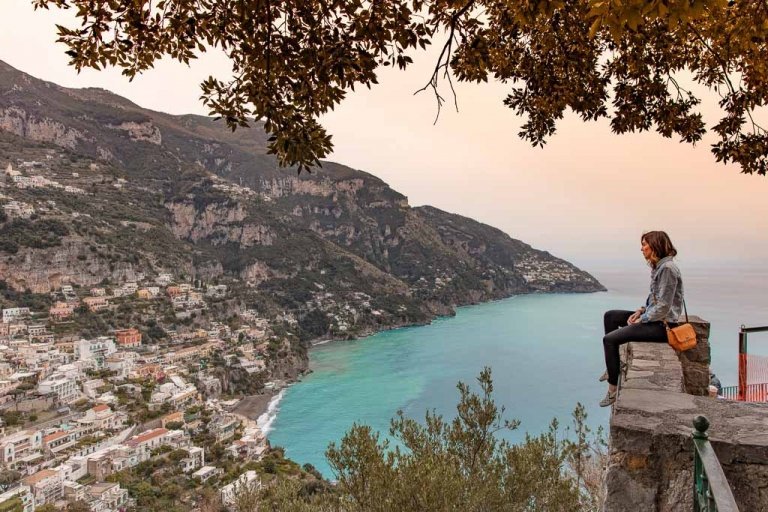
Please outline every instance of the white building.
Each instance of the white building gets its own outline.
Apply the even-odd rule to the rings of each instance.
[[[38,390],[41,394],[55,393],[62,403],[69,403],[80,397],[80,391],[75,380],[58,373],[56,373],[39,383]]]
[[[86,456],[86,461],[87,473],[93,476],[98,480],[103,480],[110,475],[116,472],[124,470],[135,466],[144,460],[138,450],[132,447],[121,444],[104,448]]]
[[[122,412],[114,411],[108,406],[104,404],[100,404],[86,411],[85,415],[81,418],[77,420],[78,425],[85,430],[90,431],[116,430],[124,427],[128,416]]]
[[[33,512],[35,508],[35,502],[31,487],[26,485],[20,485],[4,493],[0,494],[0,510],[11,510],[15,512]],[[14,508],[8,508],[15,499],[18,502]]]
[[[129,503],[129,498],[127,489],[123,489],[118,483],[111,483],[105,482],[88,486],[86,493],[89,497],[88,502],[91,512],[109,512],[125,510]]]
[[[3,205],[3,209],[8,217],[15,217],[29,219],[35,212],[34,207],[26,203],[13,200]]]
[[[38,430],[24,430],[2,438],[0,438],[0,461],[5,465],[13,466],[20,459],[27,457],[42,450],[42,432]]]
[[[224,472],[219,468],[212,466],[204,466],[193,473],[192,476],[200,479],[200,482],[204,483],[214,477]]]
[[[63,481],[59,472],[49,469],[45,469],[22,479],[23,484],[30,487],[34,496],[36,506],[40,506],[48,503],[52,503],[63,497]]]
[[[207,287],[206,291],[206,295],[210,297],[217,298],[222,298],[226,296],[227,292],[227,286],[222,284],[220,285],[212,285]]]
[[[136,282],[126,282],[122,287],[123,295],[129,295],[134,294],[138,290],[138,286]]]
[[[233,482],[225,486],[220,489],[220,494],[222,502],[225,506],[230,506],[234,504],[235,498],[238,492],[244,489],[258,489],[262,486],[255,470],[249,470],[241,475]]]
[[[140,460],[146,460],[152,450],[165,444],[169,433],[168,429],[162,428],[156,428],[130,438],[125,444],[130,447],[135,449],[140,455]]]
[[[106,357],[116,352],[116,348],[114,340],[109,337],[102,336],[95,339],[88,340],[82,339],[75,343],[75,358],[82,360],[94,360],[96,368],[103,368],[106,364]]]
[[[29,325],[27,329],[28,336],[33,337],[44,335],[48,332],[44,324],[39,324],[37,325]]]
[[[126,352],[120,351],[105,358],[106,367],[111,371],[116,372],[115,378],[120,379],[126,379],[134,369],[138,355],[134,352]]]
[[[10,323],[18,319],[26,317],[30,315],[30,310],[26,307],[21,307],[17,308],[6,308],[2,310],[3,315],[2,319],[3,323]]]
[[[102,379],[92,379],[86,381],[82,383],[82,390],[85,395],[90,399],[94,399],[100,394],[98,390],[106,385],[105,381]]]
[[[203,449],[197,446],[187,449],[190,456],[180,461],[180,465],[181,464],[185,473],[188,473],[204,466],[205,462]]]
[[[156,277],[155,281],[158,285],[165,286],[171,283],[172,281],[172,275],[169,273],[161,273]]]

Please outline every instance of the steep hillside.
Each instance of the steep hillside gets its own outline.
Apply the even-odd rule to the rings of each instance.
[[[311,175],[278,168],[274,159],[265,154],[266,135],[257,126],[232,133],[220,122],[200,116],[175,116],[146,110],[107,91],[93,89],[73,90],[38,80],[0,62],[0,170],[11,166],[0,181],[4,216],[0,224],[0,278],[14,288],[46,293],[65,284],[87,286],[105,282],[116,283],[166,271],[180,278],[232,282],[240,290],[232,309],[255,308],[268,317],[288,315],[298,318],[302,337],[354,335],[381,327],[428,321],[436,314],[451,313],[452,307],[526,292],[590,292],[604,289],[592,276],[545,252],[538,251],[492,227],[430,207],[410,208],[407,198],[373,175],[328,162]]]

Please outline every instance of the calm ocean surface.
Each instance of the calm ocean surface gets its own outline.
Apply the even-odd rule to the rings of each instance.
[[[605,393],[605,385],[596,381],[604,368],[602,349],[602,313],[608,309],[634,309],[643,303],[647,291],[648,271],[640,265],[624,271],[594,272],[609,291],[605,293],[521,296],[482,305],[460,308],[455,317],[439,319],[429,326],[399,329],[355,341],[330,343],[311,350],[311,373],[302,382],[288,388],[272,406],[269,419],[265,418],[271,444],[285,447],[288,457],[300,463],[311,463],[327,477],[333,477],[323,455],[330,441],[338,441],[354,422],[363,422],[386,434],[390,418],[401,408],[410,417],[421,419],[428,408],[452,418],[458,397],[456,381],[473,382],[485,365],[493,369],[496,403],[505,406],[507,417],[521,419],[520,429],[505,436],[514,442],[523,439],[525,432],[538,433],[546,429],[553,417],[570,426],[570,414],[578,401],[586,405],[591,426],[608,425],[609,411],[596,405]],[[737,332],[740,325],[768,325],[768,270],[693,269],[682,266],[689,312],[711,321],[713,369],[725,385],[736,384]],[[754,334],[750,341],[750,352],[768,354],[768,334]]]

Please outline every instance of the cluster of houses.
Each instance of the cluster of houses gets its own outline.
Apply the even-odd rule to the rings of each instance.
[[[20,189],[39,188],[48,187],[60,189],[66,192],[74,194],[85,194],[85,191],[81,188],[68,185],[64,185],[40,175],[25,173],[18,169],[14,169],[10,162],[5,170],[6,179],[14,186]],[[21,168],[33,169],[42,165],[40,162],[33,161],[29,162],[22,162]]]
[[[227,297],[227,286],[217,285],[200,290],[187,283],[176,284],[169,274],[162,274],[152,281],[129,282],[110,289],[92,288],[87,296],[67,284],[55,293],[56,300],[48,312],[35,312],[26,307],[7,307],[0,314],[0,416],[11,412],[24,415],[25,420],[13,425],[0,423],[0,470],[10,469],[20,472],[21,478],[0,495],[0,510],[9,503],[26,512],[51,502],[57,506],[76,500],[86,502],[93,512],[122,511],[132,503],[127,490],[105,479],[116,472],[128,469],[159,455],[158,447],[185,451],[185,456],[177,464],[194,481],[211,481],[224,473],[214,465],[206,464],[205,447],[193,446],[190,436],[203,427],[191,410],[208,410],[213,415],[204,426],[230,457],[257,461],[267,449],[266,438],[255,423],[231,413],[215,399],[204,399],[209,385],[215,387],[214,377],[205,373],[206,364],[217,350],[227,362],[253,374],[264,371],[269,323],[252,311],[244,312],[242,329],[234,330],[227,325],[211,322],[208,327],[168,333],[167,343],[145,345],[141,330],[130,326],[110,332],[108,336],[87,337],[55,335],[57,323],[71,321],[81,305],[93,311],[111,307],[113,297],[129,297],[136,300],[170,300],[175,308],[205,304],[205,300]],[[126,407],[126,397],[139,397],[148,410],[163,415],[149,422],[137,421]],[[223,500],[231,499],[231,483],[221,489]],[[254,475],[245,474],[240,478],[252,484]],[[190,378],[190,368],[195,370],[195,383]],[[236,344],[247,337],[249,343]]]
[[[61,290],[66,300],[57,302],[49,309],[49,315],[53,318],[60,321],[69,318],[77,307],[82,304],[91,311],[96,312],[106,310],[113,306],[114,299],[124,297],[133,297],[140,300],[166,299],[170,301],[178,318],[183,318],[196,311],[200,311],[207,308],[206,298],[218,299],[225,298],[228,292],[227,286],[223,284],[206,286],[205,292],[189,283],[174,284],[170,283],[170,274],[161,274],[152,282],[144,282],[130,281],[109,289],[102,287],[96,287],[89,289],[91,294],[80,299],[74,294],[67,296],[67,290],[72,291],[71,286],[64,285]]]
[[[31,512],[41,505],[63,506],[72,501],[86,502],[93,512],[123,511],[131,505],[132,500],[127,491],[117,483],[107,481],[111,475],[134,467],[143,462],[159,457],[170,451],[180,450],[181,456],[173,460],[177,470],[187,475],[191,481],[205,482],[224,473],[216,466],[206,465],[205,449],[193,444],[190,435],[201,424],[196,415],[178,411],[167,415],[159,420],[159,426],[137,433],[138,426],[128,425],[126,415],[102,403],[89,409],[79,418],[58,426],[25,429],[0,437],[0,464],[3,468],[20,471],[23,475],[18,483],[0,495],[0,511],[6,504],[15,504],[19,507],[12,510]],[[221,406],[215,400],[205,405],[217,412],[207,426],[217,442],[227,445],[226,452],[234,457],[257,460],[266,452],[267,444],[266,439],[254,422],[221,411]],[[232,498],[233,490],[239,480],[258,481],[254,472],[243,473],[236,482],[221,486],[220,493],[224,502]],[[235,440],[238,429],[243,433]]]
[[[2,205],[2,207],[4,212],[8,218],[16,218],[29,219],[35,212],[35,208],[31,205],[22,201],[11,200]]]
[[[576,268],[563,261],[552,261],[542,260],[535,257],[524,257],[515,263],[515,268],[520,272],[527,283],[534,288],[547,289],[552,283],[562,281],[577,281],[583,278],[578,272]]]

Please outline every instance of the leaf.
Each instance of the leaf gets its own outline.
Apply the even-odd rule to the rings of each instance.
[[[588,33],[588,37],[593,40],[595,36],[599,29],[601,28],[602,24],[602,19],[598,17],[594,20],[590,26],[589,32]]]

